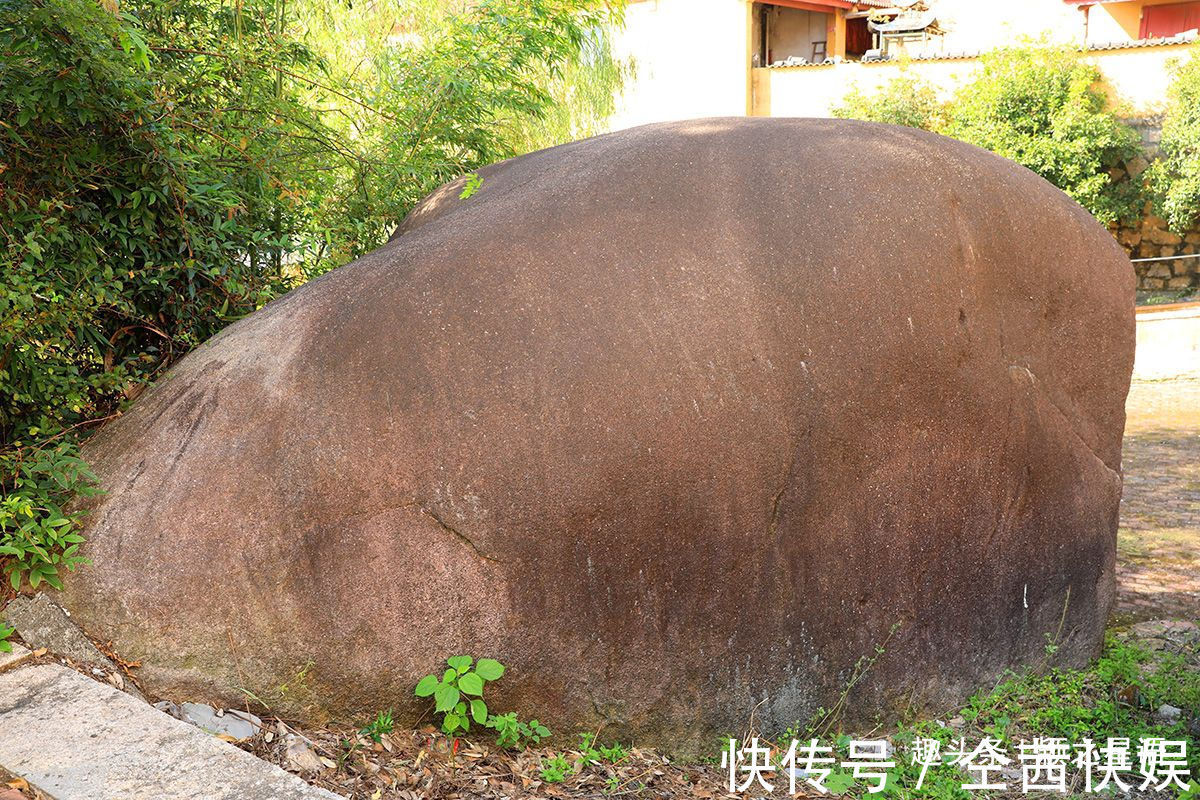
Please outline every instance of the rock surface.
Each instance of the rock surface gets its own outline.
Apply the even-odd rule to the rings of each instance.
[[[219,712],[211,706],[202,703],[184,702],[179,707],[179,717],[188,722],[214,735],[226,735],[238,740],[246,739],[253,736],[263,728],[262,719],[252,714],[234,709]]]
[[[47,595],[40,593],[31,597],[19,596],[10,601],[4,608],[3,615],[8,624],[16,629],[24,640],[34,648],[44,648],[79,664],[92,664],[112,670],[117,670],[111,660],[104,656],[62,609],[49,599]]]
[[[0,765],[59,800],[112,800],[116,798],[151,798],[163,800],[339,800],[337,795],[310,786],[287,772],[121,692],[56,664],[21,668],[0,674]]]
[[[1182,718],[1182,710],[1178,707],[1168,704],[1161,704],[1155,713],[1155,720],[1161,723],[1169,725],[1177,723]]]
[[[14,642],[10,642],[11,649],[7,652],[0,652],[0,672],[14,668],[19,665],[30,659],[33,655],[31,651],[20,644]]]
[[[8,624],[16,629],[26,643],[37,649],[43,649],[81,666],[88,666],[92,674],[98,678],[107,680],[115,686],[141,700],[146,700],[139,688],[125,679],[117,665],[104,655],[62,608],[57,605],[42,592],[31,597],[18,595],[3,608],[3,615]]]
[[[394,706],[399,724],[426,712],[411,687],[450,655],[492,656],[510,667],[489,692],[489,706],[536,716],[562,732],[606,725],[606,735],[705,754],[720,731],[785,727],[836,701],[860,658],[886,647],[847,705],[864,718],[899,701],[951,702],[1009,667],[1042,659],[1048,633],[1067,664],[1096,654],[1111,601],[1125,399],[1133,357],[1133,271],[1118,244],[1083,209],[1033,173],[975,147],[910,129],[836,120],[721,119],[643,127],[539,152],[481,170],[482,187],[465,201],[452,183],[417,207],[388,245],[276,301],[201,346],[86,449],[107,493],[93,501],[86,552],[95,564],[70,577],[65,601],[80,622],[143,666],[147,686],[178,699],[250,691],[279,710],[357,718]]]

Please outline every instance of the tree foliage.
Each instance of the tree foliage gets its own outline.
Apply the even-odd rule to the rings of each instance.
[[[226,325],[306,279],[376,247],[416,201],[445,181],[520,151],[554,115],[604,113],[593,97],[580,104],[555,93],[575,75],[612,59],[590,45],[620,15],[600,0],[485,0],[457,10],[434,0],[397,0],[328,6],[311,0],[129,0],[120,9],[91,0],[13,0],[0,6],[0,369],[0,557],[11,574],[54,581],[77,520],[62,510],[68,497],[91,481],[74,448],[77,435],[114,414],[176,359]]]
[[[1200,45],[1194,45],[1190,58],[1177,66],[1168,93],[1168,105],[1163,125],[1159,156],[1151,166],[1148,177],[1158,212],[1175,231],[1182,232],[1190,228],[1200,214]]]
[[[550,83],[588,52],[589,33],[604,28],[612,13],[592,0],[487,0],[431,26],[433,30],[411,32],[407,43],[386,48],[371,56],[375,73],[351,91],[372,98],[374,121],[360,118],[346,134],[355,135],[369,158],[362,159],[340,196],[336,211],[367,222],[385,220],[385,227],[367,231],[366,250],[375,247],[391,225],[434,188],[463,173],[520,153],[522,141],[513,130],[522,124],[536,128],[556,106]]]
[[[997,50],[982,56],[980,73],[957,91],[952,101],[938,111],[927,88],[914,80],[897,79],[884,91],[873,96],[851,95],[840,110],[845,116],[906,124],[929,129],[985,148],[1020,163],[1053,183],[1093,213],[1102,222],[1109,223],[1133,214],[1138,205],[1139,187],[1128,181],[1113,181],[1111,170],[1137,153],[1138,135],[1108,107],[1106,95],[1096,87],[1100,77],[1098,70],[1069,48],[1036,45]]]
[[[846,95],[842,104],[832,110],[832,116],[839,118],[849,118],[933,130],[939,127],[942,106],[933,87],[916,77],[901,76],[893,79],[875,94],[865,94],[856,88]]]
[[[581,43],[580,57],[564,64],[561,70],[553,74],[547,73],[542,80],[553,101],[542,116],[518,118],[512,122],[512,138],[520,152],[528,152],[604,133],[608,119],[616,110],[616,102],[624,85],[636,76],[636,66],[631,59],[619,60],[612,51],[611,25],[596,25],[589,29]]]
[[[1133,184],[1114,182],[1109,171],[1137,153],[1138,135],[1108,108],[1106,95],[1094,87],[1100,80],[1099,70],[1080,59],[1077,52],[1063,47],[1027,47],[996,51],[983,57],[981,74],[961,90],[949,111],[945,134],[981,146],[1024,165],[1057,186],[1106,223],[1128,216],[1134,211],[1137,192]]]

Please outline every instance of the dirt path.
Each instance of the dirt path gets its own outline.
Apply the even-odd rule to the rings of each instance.
[[[1136,382],[1130,392],[1123,460],[1125,480],[1118,545],[1118,598],[1115,613],[1117,623],[1157,618],[1200,619],[1200,379]]]

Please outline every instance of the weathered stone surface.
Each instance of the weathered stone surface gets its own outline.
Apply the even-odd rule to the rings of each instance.
[[[1164,245],[1179,245],[1183,240],[1179,235],[1167,230],[1156,228],[1152,228],[1145,232],[1145,236],[1151,241],[1157,244]]]
[[[1178,722],[1181,718],[1183,710],[1178,707],[1168,704],[1161,704],[1155,713],[1155,719],[1162,724],[1170,725]]]
[[[483,187],[465,201],[451,184],[416,208],[392,242],[237,323],[192,354],[87,448],[106,489],[88,523],[90,567],[71,576],[66,599],[78,620],[142,664],[148,686],[181,699],[249,689],[277,707],[363,716],[391,706],[405,723],[426,709],[410,696],[414,683],[451,654],[492,655],[510,668],[489,693],[492,706],[535,715],[563,731],[606,724],[606,734],[706,753],[717,731],[740,730],[752,712],[763,727],[788,725],[835,701],[859,658],[887,648],[851,697],[852,717],[887,709],[895,698],[945,702],[992,680],[1003,668],[1044,658],[1045,634],[1059,635],[1061,659],[1077,664],[1096,652],[1112,597],[1123,409],[1133,356],[1133,271],[1118,244],[1085,211],[1031,172],[974,147],[918,131],[846,121],[738,119],[650,126],[539,152],[482,170]]]
[[[63,610],[44,594],[40,593],[31,597],[19,596],[10,601],[4,608],[3,614],[6,621],[17,630],[25,641],[35,648],[42,648],[80,664],[94,664],[112,670],[117,669],[110,659],[103,655]]]
[[[1130,160],[1125,166],[1130,176],[1136,177],[1145,172],[1149,165],[1148,160],[1139,155]]]
[[[337,795],[310,786],[287,772],[121,692],[59,665],[40,665],[0,673],[0,765],[59,800],[112,800],[116,798],[150,798],[161,800],[338,800]]]
[[[10,642],[11,649],[7,652],[0,652],[0,672],[13,668],[32,658],[32,652],[27,648],[18,643]]]

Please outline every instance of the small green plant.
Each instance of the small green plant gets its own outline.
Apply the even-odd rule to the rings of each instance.
[[[532,719],[527,723],[520,720],[514,711],[499,715],[490,715],[485,724],[496,731],[497,743],[501,747],[513,749],[522,749],[530,744],[536,744],[551,735],[551,731],[536,719]]]
[[[873,655],[860,657],[856,663],[850,677],[836,701],[829,710],[822,706],[818,708],[809,722],[804,738],[824,736],[830,732],[841,718],[848,703],[851,691],[861,681],[874,665],[886,652],[886,648],[901,626],[898,622],[892,625],[887,636],[882,643],[875,645]]]
[[[569,774],[572,774],[573,770],[570,763],[563,754],[557,754],[543,762],[540,774],[543,780],[547,783],[560,783],[564,781]]]
[[[12,652],[12,643],[8,640],[15,631],[15,628],[9,627],[1,623],[0,624],[0,652]]]
[[[607,747],[601,745],[597,746],[597,738],[595,734],[585,732],[581,737],[580,751],[586,763],[602,763],[617,764],[629,756],[627,751],[619,742]]]
[[[390,734],[394,728],[394,724],[393,715],[391,710],[380,711],[375,718],[366,726],[359,731],[360,736],[368,738],[377,744],[381,742],[383,735]]]
[[[346,765],[354,755],[361,747],[360,743],[356,740],[342,738],[339,743],[339,752],[336,760],[337,768],[340,770],[344,769]]]
[[[483,658],[474,663],[471,656],[461,655],[447,659],[448,667],[440,678],[433,674],[427,675],[418,682],[414,692],[417,697],[433,697],[435,704],[435,712],[443,714],[442,731],[447,734],[469,730],[471,719],[482,726],[488,722],[488,709],[482,697],[485,683],[499,679],[504,673],[505,667],[495,659]]]
[[[482,178],[476,173],[469,173],[466,177],[464,187],[460,193],[459,199],[468,199],[477,192],[482,185]]]
[[[1058,651],[1059,646],[1056,640],[1048,633],[1045,634],[1046,643],[1044,647],[1044,650],[1048,660],[1054,658]]]
[[[286,698],[290,695],[311,691],[308,684],[310,673],[316,663],[309,658],[305,663],[296,673],[290,681],[282,683],[277,687],[277,692],[281,697]]]

